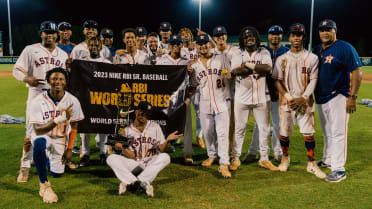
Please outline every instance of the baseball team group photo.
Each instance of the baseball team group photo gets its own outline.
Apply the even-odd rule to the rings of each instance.
[[[202,0],[199,0],[199,26],[162,16],[156,24],[143,18],[140,22],[127,19],[119,27],[101,18],[82,14],[79,22],[73,16],[63,19],[59,13],[33,21],[33,27],[17,26],[13,31],[16,37],[26,37],[29,32],[31,39],[12,39],[9,26],[9,40],[0,32],[0,139],[1,145],[0,208],[330,208],[371,208],[371,140],[372,72],[369,42],[363,38],[356,41],[348,36],[346,24],[339,14],[320,15],[314,18],[311,8],[311,25],[303,17],[290,21],[271,20],[264,22],[244,21],[230,25],[229,21],[205,21],[205,28],[201,24]],[[146,8],[149,17],[156,12]],[[247,4],[234,2],[232,7]]]

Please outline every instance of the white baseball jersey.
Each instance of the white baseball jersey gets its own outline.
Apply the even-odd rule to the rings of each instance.
[[[158,124],[154,122],[148,121],[142,133],[132,124],[125,128],[126,137],[134,139],[132,146],[128,148],[135,153],[136,160],[141,160],[139,161],[147,162],[151,160],[152,156],[158,154],[159,150],[159,146],[165,142],[164,135],[161,128]]]
[[[169,49],[169,44],[166,44],[160,41],[159,45],[159,49]]]
[[[46,72],[56,67],[65,68],[65,63],[68,57],[67,53],[58,47],[57,47],[51,52],[40,43],[35,44],[31,45],[25,47],[17,61],[14,69],[19,69],[23,71],[28,76],[33,76],[37,78],[37,79],[41,79],[45,80],[45,75],[46,77]],[[46,81],[45,83],[37,86],[38,87],[30,87],[27,83],[27,87],[31,89],[39,90],[44,89],[49,89],[49,86]]]
[[[111,64],[111,61],[108,60],[103,57],[95,58],[91,58],[90,56],[85,59],[83,60],[94,62],[98,62],[107,63]]]
[[[242,62],[242,57],[240,54],[240,50],[236,47],[231,45],[227,45],[227,46],[223,52],[222,50],[222,52],[217,49],[217,47],[213,48],[212,53],[218,55],[225,54],[230,63],[231,69],[233,69],[240,66]]]
[[[198,58],[200,57],[196,48],[194,48],[190,50],[190,49],[186,47],[182,47],[180,52],[181,56],[182,57],[186,59],[192,60],[196,59],[200,59]]]
[[[158,65],[188,65],[190,62],[190,60],[185,58],[181,57],[177,59],[176,60],[172,58],[169,54],[165,54],[155,63]]]
[[[113,62],[116,64],[145,64],[145,59],[146,61],[147,54],[142,51],[138,50],[133,58],[130,54],[126,53],[123,55],[116,55]]]
[[[248,105],[264,103],[270,100],[270,95],[269,95],[265,76],[260,76],[257,74],[253,74],[244,78],[237,76],[235,84],[235,101],[239,102],[239,103]],[[255,64],[266,64],[272,67],[272,62],[270,52],[266,49],[262,47],[250,54],[245,50],[244,51],[240,50],[240,53],[242,57],[242,63],[248,62]]]
[[[200,91],[200,112],[212,114],[213,113],[219,113],[224,111],[228,111],[228,100],[230,99],[229,88],[227,84],[227,78],[222,74],[222,70],[225,69],[230,70],[230,67],[227,62],[226,56],[222,55],[213,55],[207,62],[207,67],[204,66],[200,59],[192,65],[192,67],[195,73],[193,73],[198,84]]]
[[[46,91],[36,97],[31,104],[30,121],[31,124],[45,124],[57,117],[62,113],[61,109],[67,109],[72,103],[72,114],[71,118],[63,123],[59,123],[56,127],[46,134],[47,135],[52,138],[65,138],[70,128],[70,122],[76,122],[84,119],[83,112],[80,103],[76,97],[66,91],[64,95],[60,101],[56,101],[50,96],[49,91]],[[37,136],[35,132],[34,128],[32,128],[32,138],[35,138]]]
[[[89,48],[88,47],[86,41],[82,42],[73,48],[72,52],[71,53],[71,58],[74,59],[82,60],[86,60],[86,58],[90,56]],[[100,52],[100,56],[105,58],[109,60],[113,60],[112,59],[111,53],[108,47],[104,45],[102,45],[102,48]]]
[[[306,91],[310,80],[317,80],[318,76],[318,57],[314,54],[306,50],[304,50],[298,53],[294,53],[289,51],[279,57],[276,62],[273,72],[272,77],[279,80],[282,80],[285,88],[291,95],[296,98],[304,96],[306,98],[311,97],[311,105],[310,112],[314,112],[315,108],[315,105],[313,105],[312,95],[314,88],[310,89],[310,92]],[[288,106],[287,101],[281,98],[280,103],[281,108],[286,108],[286,111],[290,111]],[[315,85],[312,86],[315,87]]]

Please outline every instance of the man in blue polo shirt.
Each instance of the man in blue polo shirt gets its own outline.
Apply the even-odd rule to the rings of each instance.
[[[314,48],[314,53],[318,55],[319,59],[319,71],[318,82],[315,91],[315,96],[321,125],[324,137],[324,143],[323,160],[318,162],[318,166],[331,168],[331,172],[325,180],[329,182],[339,182],[346,179],[345,169],[345,165],[347,153],[347,130],[349,114],[356,112],[356,103],[358,91],[362,80],[362,64],[358,55],[354,47],[350,44],[341,40],[337,40],[336,35],[337,30],[336,23],[328,18],[319,23],[319,33],[322,44]]]

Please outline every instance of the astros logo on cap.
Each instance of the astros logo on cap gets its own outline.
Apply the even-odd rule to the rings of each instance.
[[[323,21],[322,25],[327,25],[329,23],[327,21]]]
[[[140,29],[137,31],[142,32],[142,28],[138,28]]]
[[[201,37],[200,35],[200,39],[204,39],[204,38],[203,34]]]
[[[166,27],[168,25],[164,23],[163,26],[164,27]]]
[[[217,31],[221,31],[222,30],[220,26],[219,28],[218,26]]]
[[[172,37],[175,39],[178,37],[175,35]]]

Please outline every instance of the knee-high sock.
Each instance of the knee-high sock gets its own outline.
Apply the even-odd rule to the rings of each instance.
[[[34,143],[33,150],[33,156],[36,169],[41,183],[45,183],[45,181],[49,181],[47,179],[47,159],[45,150],[46,148],[46,139],[44,138],[37,138]]]
[[[289,144],[290,142],[289,137],[281,136],[280,135],[280,140],[281,148],[283,153],[284,154],[282,155],[287,157],[289,152]]]
[[[315,159],[315,141],[314,136],[304,136],[306,151],[307,151],[308,161],[314,161]]]

